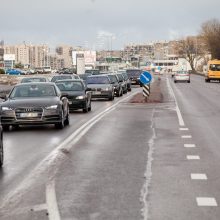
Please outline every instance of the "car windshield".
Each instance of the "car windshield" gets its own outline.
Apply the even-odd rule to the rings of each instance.
[[[119,79],[119,81],[123,81],[124,79],[122,75],[123,74],[117,74],[117,75]]]
[[[24,78],[21,80],[21,83],[36,82],[46,82],[46,79],[44,78]]]
[[[31,85],[25,84],[27,85],[18,86],[14,87],[14,88],[11,93],[9,97],[10,98],[16,98],[33,97],[43,97],[52,96],[56,96],[56,94],[55,87],[52,85],[45,85],[39,84],[41,85],[33,84],[29,84]]]
[[[84,86],[83,86],[82,82],[72,81],[67,82],[67,81],[65,82],[57,82],[56,84],[61,91],[80,91],[84,90]]]
[[[139,76],[140,75],[142,71],[140,70],[126,70],[126,74],[127,73],[129,77],[132,76]]]
[[[70,76],[66,75],[68,76],[64,75],[60,75],[58,76],[54,76],[51,80],[51,82],[55,82],[59,80],[70,79],[71,79],[73,78],[69,75]]]
[[[220,64],[210,64],[210,70],[213,71],[220,71]]]
[[[114,75],[109,75],[109,78],[111,82],[116,83],[117,81],[117,77]]]
[[[107,76],[104,76],[100,77],[88,77],[87,80],[87,84],[110,84],[110,81],[108,77]]]
[[[128,80],[129,77],[128,77],[127,73],[122,73],[123,76],[125,80]]]

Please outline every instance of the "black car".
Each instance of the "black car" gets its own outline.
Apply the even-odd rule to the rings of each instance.
[[[125,80],[122,74],[123,73],[117,73],[116,75],[118,78],[120,84],[121,84],[123,92],[123,94],[127,93],[128,89],[127,91],[127,85]]]
[[[62,129],[64,126],[69,124],[69,106],[67,97],[65,97],[54,83],[48,82],[41,82],[35,83],[24,83],[15,85],[11,91],[8,96],[1,97],[5,99],[0,105],[1,125],[2,123],[3,130],[9,130],[10,126],[18,127],[20,125],[31,125],[50,124],[54,124],[56,128]]]
[[[123,91],[121,83],[119,83],[119,79],[118,79],[117,75],[113,74],[108,74],[110,80],[114,87],[114,94],[118,97],[123,95]]]
[[[127,86],[127,91],[131,91],[131,80],[129,78],[127,72],[126,74],[126,70],[125,72],[121,72],[122,76],[123,75],[125,82]]]
[[[88,90],[82,80],[60,80],[56,82],[56,84],[62,93],[66,93],[69,101],[69,109],[71,110],[75,110],[82,109],[84,113],[85,112],[91,111],[91,98],[92,92]]]
[[[59,80],[74,79],[80,79],[80,77],[76,74],[62,74],[58,75],[54,75],[51,79],[51,82],[55,82]]]
[[[4,156],[3,145],[3,130],[1,124],[0,126],[0,167],[2,167],[3,163]]]
[[[140,76],[143,71],[140,69],[127,69],[126,72],[128,76],[131,81],[131,84],[143,86],[142,85],[140,81]]]

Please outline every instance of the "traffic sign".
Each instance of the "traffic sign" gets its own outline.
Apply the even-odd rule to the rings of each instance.
[[[140,75],[140,79],[141,83],[145,85],[145,84],[149,84],[150,83],[152,79],[152,75],[148,72],[144,72]]]

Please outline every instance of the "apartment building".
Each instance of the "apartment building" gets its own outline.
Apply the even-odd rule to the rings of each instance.
[[[59,62],[58,63],[58,64],[64,66],[61,68],[68,68],[72,67],[72,55],[73,47],[68,45],[60,45],[56,47],[56,55],[59,57],[57,57]]]
[[[24,44],[14,45],[5,45],[4,48],[4,53],[7,54],[15,54],[15,63],[20,63],[24,65],[28,65],[31,67],[39,67],[48,66],[49,64],[49,47],[46,45],[33,45],[29,44],[22,43]]]

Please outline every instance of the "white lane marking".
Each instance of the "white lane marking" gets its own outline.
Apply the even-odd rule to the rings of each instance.
[[[111,111],[109,110],[114,110],[116,107],[118,105],[131,97],[136,94],[139,93],[139,90],[135,92],[130,94],[126,97],[121,99],[121,100],[109,107],[92,118],[87,122],[84,124],[73,133],[64,141],[60,145],[56,146],[54,150],[44,159],[38,164],[35,168],[14,190],[7,194],[7,196],[3,199],[1,205],[0,203],[0,208],[2,208],[7,207],[14,198],[18,196],[21,197],[26,192],[26,188],[31,187],[33,183],[39,175],[40,175],[46,170],[47,170],[50,165],[57,159],[60,154],[60,150],[62,150],[62,148],[69,149],[74,146],[71,142],[80,132],[90,124],[93,123],[94,126],[94,121],[97,122],[103,117]],[[53,176],[53,172],[50,172],[50,175]]]
[[[61,218],[60,219],[60,214],[58,208],[56,196],[55,189],[55,183],[56,182],[52,181],[48,183],[46,187],[46,201],[48,209],[49,216],[48,214],[49,220],[60,220]]]
[[[197,146],[194,144],[184,144],[184,147],[187,148],[195,148]]]
[[[149,211],[148,199],[149,193],[149,188],[151,183],[152,173],[152,167],[154,148],[154,141],[156,138],[156,132],[154,127],[153,126],[153,121],[155,110],[154,108],[152,113],[151,120],[151,128],[153,133],[151,138],[148,143],[149,148],[147,158],[147,162],[145,175],[144,175],[146,180],[142,188],[141,192],[141,196],[140,201],[143,202],[143,207],[141,211],[143,216],[144,220],[147,220],[148,219]]]
[[[188,131],[190,129],[186,128],[179,128],[180,131]]]
[[[207,180],[207,175],[206,174],[196,173],[192,173],[191,175],[191,179],[194,180]]]
[[[178,104],[176,97],[172,88],[168,79],[167,77],[167,82],[168,88],[170,92],[174,99],[176,106],[176,110],[178,118],[179,124],[181,126],[185,126],[185,124],[180,110]]]
[[[198,207],[199,206],[218,206],[215,198],[211,197],[197,197],[196,199]]]
[[[189,139],[193,137],[190,135],[182,135],[181,137],[184,139]]]
[[[200,160],[200,156],[196,155],[187,155],[187,159],[190,160]]]

